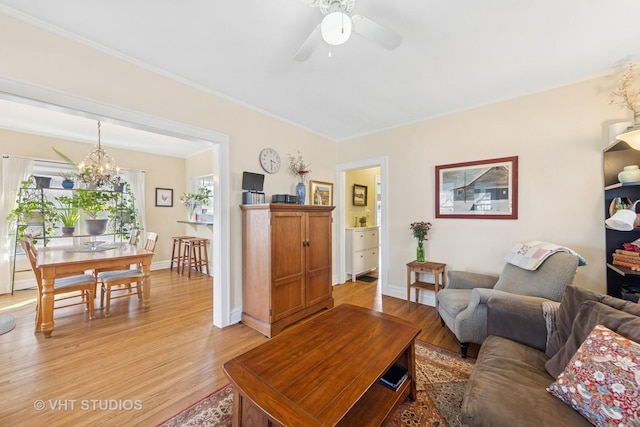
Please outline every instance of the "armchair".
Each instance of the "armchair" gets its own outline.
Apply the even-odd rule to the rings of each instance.
[[[536,270],[526,270],[511,264],[507,263],[499,276],[453,270],[448,272],[448,285],[436,294],[436,306],[441,319],[441,324],[446,326],[453,332],[460,343],[462,357],[466,357],[468,343],[482,344],[487,336],[487,303],[491,297],[498,296],[505,299],[524,301],[543,302],[547,300],[560,301],[567,285],[571,285],[578,265],[578,258],[574,255],[564,252],[558,252],[548,257]]]

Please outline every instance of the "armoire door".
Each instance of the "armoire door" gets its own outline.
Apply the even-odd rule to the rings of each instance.
[[[271,321],[277,321],[301,310],[304,306],[305,297],[304,293],[305,283],[305,257],[306,225],[305,214],[301,212],[271,212],[271,254],[272,292]]]
[[[332,287],[332,221],[330,212],[308,212],[306,224],[307,242],[305,258],[306,270],[306,305],[309,306],[331,297]]]

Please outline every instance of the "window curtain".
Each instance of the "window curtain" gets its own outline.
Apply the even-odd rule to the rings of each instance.
[[[120,173],[125,182],[129,183],[134,199],[134,206],[139,214],[139,221],[141,230],[139,244],[143,244],[147,227],[145,203],[146,198],[145,195],[145,172],[142,170],[136,170],[124,169]]]
[[[16,205],[16,198],[22,181],[26,180],[33,172],[34,164],[34,160],[23,158],[3,155],[2,160],[2,192],[0,196],[0,236],[2,236],[2,241],[0,244],[0,294],[11,293],[11,284],[12,272],[11,257],[14,248],[15,239],[10,237],[14,234],[6,218]]]

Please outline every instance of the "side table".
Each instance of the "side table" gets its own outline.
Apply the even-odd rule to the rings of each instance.
[[[421,263],[416,261],[413,261],[407,264],[407,299],[410,309],[411,295],[411,288],[415,288],[415,297],[416,303],[418,303],[420,290],[430,290],[437,294],[440,287],[446,286],[445,269],[446,263],[428,262]],[[419,279],[419,273],[432,274],[434,277],[434,283],[421,281]],[[414,280],[412,277],[412,272],[414,276]]]

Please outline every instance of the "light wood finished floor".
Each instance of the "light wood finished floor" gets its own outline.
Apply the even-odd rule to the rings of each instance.
[[[265,337],[240,323],[220,330],[212,325],[212,279],[201,276],[187,280],[168,270],[153,271],[152,305],[149,311],[144,312],[136,297],[112,300],[111,317],[106,319],[101,311],[97,311],[95,319],[90,321],[82,306],[54,310],[55,329],[51,338],[45,339],[40,333],[34,335],[35,291],[17,291],[14,296],[0,295],[0,314],[14,313],[18,320],[16,329],[0,337],[0,425],[7,426],[134,425],[155,425],[174,415],[191,404],[228,383],[222,369],[224,362],[266,341]],[[381,295],[376,283],[350,282],[333,287],[336,304],[349,303],[389,313],[420,324],[423,330],[418,338],[458,352],[458,344],[453,335],[446,327],[441,327],[435,308],[412,303],[410,311],[407,301]],[[470,357],[476,357],[478,348],[473,344],[469,350]],[[35,409],[42,404],[44,409]]]

